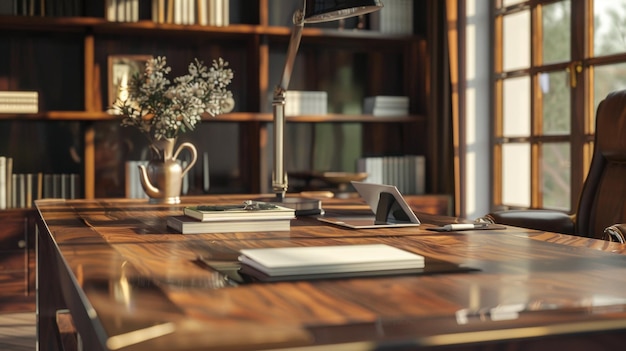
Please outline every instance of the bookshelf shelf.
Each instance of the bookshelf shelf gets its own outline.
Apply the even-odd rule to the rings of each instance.
[[[426,120],[426,116],[421,115],[417,115],[382,117],[370,115],[342,114],[329,114],[325,115],[309,115],[287,116],[287,123],[348,123],[352,122],[361,123],[409,123],[422,122]],[[44,121],[48,120],[63,121],[78,121],[82,122],[97,121],[115,121],[120,119],[120,117],[104,112],[68,111],[47,111],[47,112],[32,114],[20,114],[0,113],[0,120],[37,120]],[[240,112],[236,112],[212,117],[207,116],[203,117],[203,123],[238,122],[272,122],[272,115],[268,113]]]

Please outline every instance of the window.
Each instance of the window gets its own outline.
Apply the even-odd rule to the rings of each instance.
[[[520,208],[547,208],[571,211],[575,209],[592,154],[595,110],[599,102],[611,91],[626,88],[626,0],[536,0],[530,1],[494,0],[493,19],[494,34],[493,69],[494,84],[493,133],[493,209]]]

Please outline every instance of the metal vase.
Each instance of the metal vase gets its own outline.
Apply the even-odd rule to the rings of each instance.
[[[143,189],[150,198],[150,203],[155,203],[176,204],[180,203],[180,196],[182,189],[183,177],[197,161],[197,151],[194,145],[188,142],[185,142],[179,145],[174,153],[174,149],[176,142],[176,138],[166,138],[155,141],[151,146],[156,156],[156,157],[150,161],[147,166],[139,165],[140,179]],[[187,149],[191,155],[191,161],[183,168],[177,158],[180,153],[183,149]]]

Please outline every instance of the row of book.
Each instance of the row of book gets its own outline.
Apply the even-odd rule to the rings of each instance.
[[[102,2],[90,0],[0,0],[0,15],[47,16],[51,17],[56,16],[102,16],[102,11],[106,20],[118,22],[132,22],[140,20],[149,20],[158,23],[193,24],[221,26],[230,25],[230,7],[235,7],[239,11],[245,11],[244,2],[237,1],[232,4],[233,0],[104,0],[104,10]],[[386,0],[382,9],[368,15],[369,19],[369,26],[365,25],[364,15],[357,19],[350,19],[330,22],[326,25],[338,28],[368,29],[390,34],[413,34],[413,0]],[[292,17],[295,10],[302,7],[302,1],[269,0],[269,25],[292,26]],[[347,24],[350,20],[355,24]]]
[[[34,91],[0,91],[0,113],[38,113],[38,92]]]
[[[326,115],[327,111],[328,101],[327,92],[323,91],[287,91],[285,94],[285,115],[289,116],[308,115]]]
[[[108,21],[119,22],[135,22],[141,20],[149,19],[156,23],[169,23],[187,25],[197,24],[201,25],[220,26],[227,26],[230,22],[230,4],[229,0],[148,0],[144,1],[136,0],[106,0],[105,17]]]
[[[80,176],[76,174],[13,173],[13,161],[11,157],[0,156],[0,209],[23,208],[28,208],[33,206],[35,200],[46,198],[55,198],[74,199],[82,197]]]
[[[357,160],[357,172],[366,172],[368,176],[365,181],[369,183],[395,185],[402,194],[408,194],[419,195],[425,193],[425,157],[421,155],[405,155],[401,156],[364,157]]]
[[[84,6],[88,0],[2,0],[0,3],[0,14],[7,15],[34,16],[47,16],[51,17],[56,16],[82,16],[84,12]]]
[[[381,31],[379,32],[390,34],[413,34],[413,0],[389,0],[384,2],[384,7],[380,10],[370,14],[370,30]]]
[[[272,203],[255,201],[246,201],[242,203],[201,205],[184,207],[181,215],[167,217],[166,223],[169,227],[182,234],[222,233],[231,232],[286,231],[290,230],[290,221],[295,218],[295,210]]]
[[[135,22],[141,20],[149,20],[158,23],[193,24],[222,26],[229,25],[229,10],[230,0],[105,0],[98,2],[91,0],[0,0],[0,15],[38,16],[57,17],[95,16],[104,12],[104,16],[108,21],[119,22]]]
[[[373,96],[371,97],[365,97],[363,105],[363,113],[382,117],[389,116],[387,117],[396,116],[407,116],[409,113],[409,96]]]

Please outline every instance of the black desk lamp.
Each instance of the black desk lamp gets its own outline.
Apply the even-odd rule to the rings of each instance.
[[[303,28],[305,23],[316,23],[337,20],[373,12],[383,7],[381,0],[305,0],[303,9],[299,9],[294,12],[293,19],[294,26],[290,38],[284,69],[280,83],[274,90],[272,106],[273,106],[274,144],[274,164],[272,178],[272,186],[277,199],[271,201],[282,203],[286,207],[294,208],[297,215],[318,214],[322,212],[320,201],[316,199],[312,199],[292,197],[285,197],[288,187],[287,175],[284,168],[284,137],[285,115],[285,96],[289,83],[294,63],[300,43]]]

